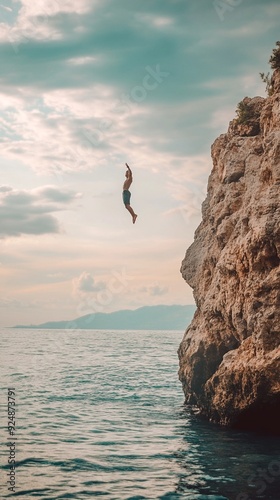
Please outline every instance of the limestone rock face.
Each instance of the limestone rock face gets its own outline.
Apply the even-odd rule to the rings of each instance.
[[[252,118],[246,123],[231,122],[227,133],[217,138],[212,147],[213,168],[209,178],[207,197],[202,206],[202,221],[196,231],[194,241],[186,253],[181,269],[183,277],[193,289],[197,308],[193,321],[185,334],[178,351],[180,364],[179,377],[182,382],[187,403],[195,406],[212,421],[246,428],[279,431],[280,413],[280,202],[280,70],[273,73],[274,94],[266,99],[258,97],[253,99],[246,98],[245,104],[250,107]]]

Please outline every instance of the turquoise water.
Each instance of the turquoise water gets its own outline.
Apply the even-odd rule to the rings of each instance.
[[[183,407],[183,393],[177,377],[178,364],[177,351],[183,332],[113,331],[75,331],[1,330],[1,382],[1,450],[1,498],[13,497],[25,500],[37,498],[50,499],[73,499],[104,498],[110,500],[194,499],[201,500],[252,500],[257,499],[280,500],[280,438],[228,430],[210,424],[193,415]],[[7,388],[16,388],[16,494],[8,491],[7,481],[9,469],[7,464],[10,438],[7,428]]]

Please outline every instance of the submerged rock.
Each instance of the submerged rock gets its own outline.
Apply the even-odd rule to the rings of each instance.
[[[245,428],[279,431],[280,409],[280,203],[280,70],[273,73],[274,94],[266,99],[258,97],[253,99],[245,98],[244,103],[251,115],[241,123],[236,119],[231,122],[227,133],[217,138],[212,147],[213,168],[209,178],[207,197],[202,206],[202,221],[195,233],[194,242],[187,251],[181,269],[183,277],[193,289],[197,308],[193,321],[185,334],[178,351],[180,364],[179,377],[182,383],[187,403],[198,407],[201,413],[217,423]]]

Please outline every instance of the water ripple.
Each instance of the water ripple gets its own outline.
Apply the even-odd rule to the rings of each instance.
[[[84,332],[40,331],[16,331],[17,343],[11,340],[10,331],[2,330],[1,335],[1,349],[0,372],[2,387],[0,394],[1,408],[6,408],[7,387],[15,387],[17,402],[17,461],[16,476],[17,492],[10,495],[6,485],[1,485],[1,498],[17,497],[23,500],[38,498],[49,500],[73,498],[79,500],[103,496],[109,500],[235,500],[246,499],[279,500],[280,458],[280,441],[276,438],[218,428],[198,418],[182,405],[183,395],[177,376],[178,365],[177,350],[182,334],[178,332],[108,332],[88,331]],[[9,468],[6,459],[1,467],[6,478]],[[268,475],[261,479],[259,470]],[[264,489],[260,492],[260,480]]]

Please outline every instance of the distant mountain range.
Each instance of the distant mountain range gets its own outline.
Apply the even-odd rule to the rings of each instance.
[[[159,305],[157,306],[146,306],[133,310],[122,310],[110,313],[95,313],[86,315],[70,321],[54,321],[36,325],[18,325],[12,328],[45,329],[98,329],[131,330],[185,330],[190,323],[196,309],[195,305]]]

